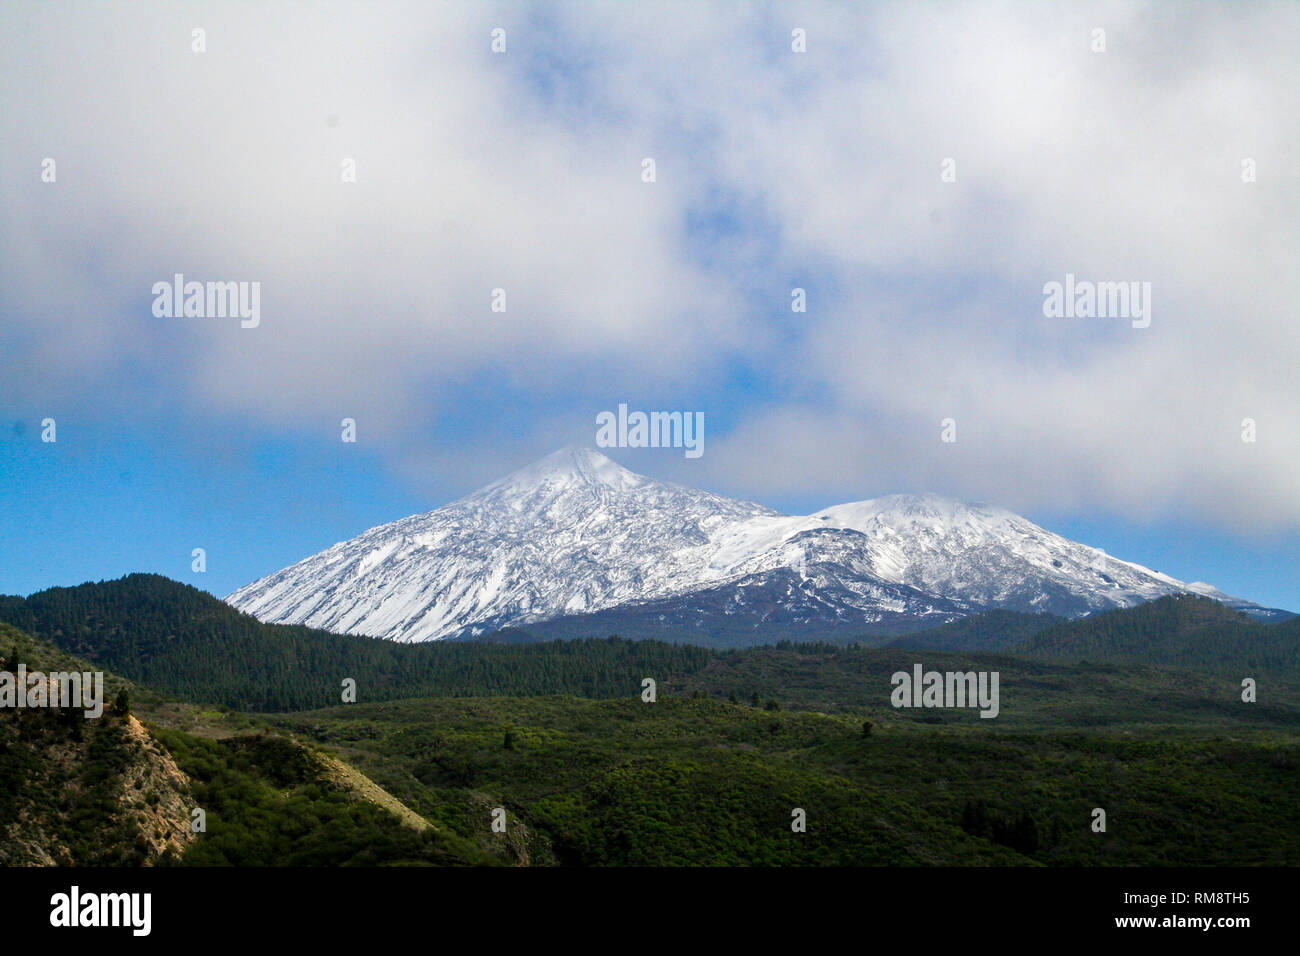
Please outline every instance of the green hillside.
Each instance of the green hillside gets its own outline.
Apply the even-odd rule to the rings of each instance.
[[[168,853],[179,852],[189,838],[186,825],[192,800],[187,781],[130,710],[140,701],[161,698],[111,674],[104,675],[102,716],[86,720],[84,708],[0,708],[0,865],[136,865],[157,862]],[[0,669],[14,675],[22,664],[30,672],[94,672],[96,668],[0,622]]]
[[[908,649],[993,651],[1008,650],[1052,625],[1064,623],[1064,619],[1045,614],[1029,614],[1006,610],[995,610],[959,619],[937,627],[905,635],[888,642],[889,646]]]
[[[264,624],[202,591],[157,575],[135,574],[117,580],[42,591],[28,597],[0,596],[0,618],[61,648],[156,689],[189,699],[250,711],[284,711],[327,706],[341,701],[341,684],[346,677],[356,681],[359,700],[384,700],[422,696],[566,693],[594,698],[616,696],[644,673],[686,673],[706,665],[710,651],[660,642],[588,640],[538,645],[438,643],[407,645],[292,626]]]
[[[987,654],[883,648],[839,648],[827,645],[778,645],[717,654],[704,669],[666,682],[667,691],[684,697],[699,693],[714,699],[775,700],[786,709],[813,710],[829,713],[891,711],[892,674],[911,671],[915,664],[941,672],[994,671],[999,674],[1000,714],[992,720],[980,718],[975,710],[915,709],[897,711],[904,719],[924,723],[987,725],[990,729],[1121,728],[1144,733],[1163,726],[1224,730],[1266,727],[1300,730],[1300,687],[1295,680],[1271,681],[1269,695],[1253,705],[1242,702],[1240,684],[1236,677],[1143,664],[1081,662]]]
[[[267,732],[267,726],[240,716],[230,720],[173,700],[110,673],[104,673],[106,708],[102,718],[86,720],[82,710],[0,708],[0,865],[136,866],[141,865],[344,865],[371,864],[478,865],[499,862],[491,853],[439,827],[412,827],[369,792],[359,795],[354,777],[342,774],[313,749]],[[0,621],[0,670],[15,672],[20,661],[30,671],[96,671],[96,667]],[[214,739],[177,729],[178,724],[208,732],[215,722],[237,735]],[[207,829],[200,835],[191,830],[191,811],[204,809]],[[124,691],[129,714],[114,703]]]
[[[1080,659],[1096,662],[1139,662],[1243,676],[1297,677],[1300,673],[1300,617],[1274,623],[1259,623],[1208,598],[1190,595],[1165,597],[1130,609],[1114,611],[1046,628],[1014,647],[1014,653],[1043,658]]]
[[[0,623],[0,657],[84,670],[77,653],[132,679],[108,675],[111,688],[126,690],[143,725],[116,716],[78,733],[58,714],[0,714],[0,861],[38,863],[240,865],[1300,865],[1300,698],[1294,622],[1256,624],[1201,598],[1168,600],[1068,624],[996,614],[948,632],[948,639],[998,643],[1002,652],[786,642],[734,651],[614,639],[403,645],[259,623],[195,589],[155,576],[137,576],[0,601],[0,617],[40,629],[37,637]],[[983,720],[975,708],[894,708],[892,674],[922,670],[997,672],[999,716]],[[207,811],[208,832],[166,845],[195,805]],[[1241,700],[1243,671],[1260,678],[1259,701]],[[339,681],[358,681],[358,703],[339,705]],[[1095,807],[1107,811],[1106,832],[1089,829]],[[642,700],[644,678],[655,681],[656,701]],[[806,813],[806,832],[791,830],[794,811]],[[505,832],[491,829],[496,810],[505,810]]]
[[[1295,732],[1243,731],[1232,735],[1162,734],[1147,740],[1123,733],[1006,733],[974,724],[926,725],[887,708],[870,713],[867,735],[862,714],[799,713],[705,699],[660,698],[655,704],[632,698],[591,702],[569,698],[425,700],[359,705],[274,718],[278,727],[338,751],[418,811],[467,837],[488,838],[489,808],[503,806],[512,825],[527,831],[531,862],[573,865],[1231,865],[1300,863],[1300,749]],[[1107,832],[1091,832],[1091,812],[1099,806],[1108,814]],[[790,830],[795,808],[807,811],[807,832]]]

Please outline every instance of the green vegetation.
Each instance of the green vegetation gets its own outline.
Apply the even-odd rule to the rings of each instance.
[[[1276,624],[1259,624],[1204,597],[1166,598],[1135,608],[1073,622],[1011,612],[994,612],[904,639],[887,649],[825,642],[715,651],[685,644],[601,638],[535,643],[453,642],[407,645],[298,627],[263,624],[199,590],[156,575],[135,574],[116,581],[47,590],[26,598],[0,597],[0,618],[136,682],[190,700],[261,713],[327,707],[339,702],[343,678],[355,678],[360,702],[423,697],[571,695],[594,699],[620,698],[645,675],[721,697],[732,691],[782,700],[792,695],[802,706],[834,710],[878,700],[883,687],[870,678],[912,666],[922,649],[938,650],[921,658],[955,666],[1003,670],[1008,677],[1035,675],[1066,689],[1074,673],[1042,662],[1143,665],[1300,684],[1300,617]],[[1108,673],[1132,676],[1134,684],[1163,690],[1170,680],[1148,670],[1112,669]],[[737,674],[740,686],[720,688],[712,677],[722,673]],[[1084,667],[1085,684],[1108,672]],[[1000,658],[974,648],[1004,647]]]
[[[426,696],[565,693],[594,698],[617,696],[645,674],[686,673],[706,665],[711,652],[691,646],[614,639],[519,645],[463,643],[401,644],[298,627],[264,624],[197,589],[157,575],[136,574],[114,581],[45,590],[27,598],[0,596],[0,619],[132,680],[191,701],[219,704],[239,710],[267,712],[321,707],[341,702],[341,680],[356,679],[359,700],[382,700]]]
[[[1015,653],[1044,657],[1094,661],[1158,663],[1168,667],[1203,670],[1240,677],[1300,677],[1300,616],[1276,623],[1259,623],[1212,600],[1196,596],[1171,596],[1138,606],[1044,629],[1015,648]]]
[[[1300,730],[1300,691],[1294,678],[1267,682],[1268,693],[1255,704],[1242,703],[1240,681],[1234,676],[1169,669],[1150,665],[1072,662],[988,654],[911,651],[889,648],[848,648],[829,645],[778,645],[718,653],[704,668],[689,675],[660,681],[661,689],[681,697],[700,692],[706,697],[751,702],[755,696],[778,700],[787,708],[837,713],[892,714],[913,722],[981,726],[988,730],[1103,729],[1145,733],[1164,727],[1196,727],[1221,731],[1269,727]],[[918,662],[928,671],[997,671],[1000,676],[1000,715],[991,721],[980,718],[975,710],[928,709],[896,710],[889,706],[893,673],[910,670]]]
[[[0,658],[50,670],[92,669],[70,651],[157,681],[171,695],[107,673],[105,719],[89,722],[53,711],[0,713],[0,862],[228,865],[518,864],[565,865],[1294,865],[1300,861],[1300,688],[1295,621],[1259,625],[1200,598],[1171,599],[1066,625],[1012,614],[999,637],[988,620],[950,631],[959,647],[944,649],[789,643],[731,651],[614,638],[531,644],[465,643],[406,646],[258,623],[190,587],[140,574],[120,581],[0,600],[0,616],[42,629],[36,637],[0,623]],[[974,709],[894,709],[890,675],[919,663],[926,670],[999,672],[1000,715],[987,721]],[[361,703],[337,706],[341,678],[357,678]],[[196,805],[207,813],[207,833],[191,836],[187,816]],[[1241,676],[1259,680],[1258,703],[1241,701]],[[644,676],[658,682],[657,702],[640,699]],[[1091,831],[1094,807],[1106,810],[1107,832]],[[506,809],[506,833],[490,828],[497,807]],[[806,812],[806,833],[790,829],[797,809]]]
[[[1199,865],[1294,864],[1300,861],[1300,748],[1295,733],[1263,730],[1226,735],[1171,730],[1148,739],[1107,732],[1004,733],[974,724],[922,724],[888,708],[872,715],[872,734],[863,736],[861,715],[778,712],[708,699],[661,698],[652,705],[639,700],[588,701],[569,698],[425,700],[351,706],[274,718],[277,727],[336,751],[419,812],[468,838],[487,831],[489,806],[501,806],[530,833],[532,861],[577,865],[964,865],[968,864]],[[1095,806],[1107,810],[1107,833],[1089,830]],[[791,832],[793,809],[807,810],[807,833]],[[972,805],[982,813],[978,826],[969,819]],[[508,727],[515,746],[500,746]]]
[[[1046,614],[1029,614],[1006,610],[994,610],[959,619],[938,627],[905,635],[888,642],[892,647],[922,650],[966,650],[988,652],[1012,648],[1052,625],[1066,623],[1064,619]]]
[[[151,812],[134,783],[173,788],[156,753],[151,753],[125,715],[106,706],[103,718],[86,720],[84,708],[0,709],[0,864],[137,865],[155,858],[168,835],[169,821],[157,812]],[[92,667],[0,622],[0,644],[5,670],[13,670],[20,661],[33,671],[92,671]],[[112,675],[105,675],[105,694],[116,688],[125,696],[129,685]],[[150,702],[159,698],[146,692],[142,696]]]
[[[11,865],[50,862],[84,865],[128,865],[143,862],[148,852],[137,840],[130,809],[122,804],[114,778],[122,774],[134,757],[122,726],[91,721],[84,730],[51,714],[29,712],[19,717],[9,713],[0,717],[0,863]]]
[[[1300,616],[1272,624],[1256,621],[1206,597],[1176,594],[1127,609],[1116,610],[1069,622],[1056,617],[995,610],[894,639],[889,645],[898,649],[991,652],[1058,660],[1145,664],[1242,676],[1264,676],[1295,681],[1300,679]]]
[[[212,712],[169,699],[106,673],[105,692],[118,691],[100,719],[87,720],[82,709],[0,709],[0,864],[51,864],[93,866],[133,866],[145,864],[246,865],[485,864],[495,857],[468,841],[422,823],[416,828],[356,789],[356,780],[334,771],[320,755],[285,738],[247,732],[267,727],[256,719]],[[30,669],[88,671],[95,667],[0,622],[0,653],[6,668],[21,661]],[[207,812],[207,833],[190,834],[191,811],[198,806]],[[145,718],[162,723],[146,729],[130,717],[134,700],[142,703]],[[196,733],[217,733],[225,739],[205,739]]]
[[[156,735],[190,779],[196,805],[206,812],[206,830],[180,858],[163,861],[202,866],[460,865],[492,863],[492,858],[469,841],[433,828],[416,830],[371,802],[356,799],[352,792],[330,779],[325,766],[314,753],[284,738],[261,735],[208,741],[173,730],[159,729]]]

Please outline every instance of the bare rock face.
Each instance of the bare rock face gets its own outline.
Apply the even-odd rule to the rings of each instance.
[[[192,830],[191,825],[195,802],[190,790],[190,779],[179,769],[170,755],[134,716],[127,716],[126,723],[128,736],[134,741],[142,756],[123,777],[122,796],[124,808],[137,816],[143,840],[148,844],[147,861],[151,864],[170,850],[179,856],[197,836]],[[158,800],[153,803],[152,794],[157,794]],[[142,792],[144,807],[139,806]]]
[[[169,852],[180,855],[195,836],[189,828],[194,801],[188,780],[157,740],[132,716],[105,715],[78,727],[79,713],[68,716],[52,710],[38,711],[0,710],[0,760],[4,766],[5,805],[0,832],[0,865],[152,865]]]

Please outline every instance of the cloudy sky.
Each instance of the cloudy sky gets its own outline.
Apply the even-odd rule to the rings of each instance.
[[[1008,506],[1052,529],[1188,580],[1201,579],[1261,602],[1300,609],[1300,191],[1297,187],[1300,4],[498,4],[452,2],[409,4],[4,3],[0,21],[0,593],[153,570],[223,593],[373,525],[438,506],[566,443],[595,443],[595,415],[618,406],[705,413],[705,454],[689,460],[680,449],[610,450],[631,469],[798,512],[897,491],[932,491]],[[179,272],[188,279],[260,282],[262,320],[154,316],[152,285]],[[1044,284],[1076,279],[1151,283],[1150,327],[1116,317],[1045,317]],[[207,549],[208,573],[190,572],[191,548]],[[356,419],[357,443],[341,442],[341,419]],[[43,419],[56,420],[57,442],[41,442]],[[792,289],[805,289],[807,312],[791,311]],[[493,289],[505,289],[506,311],[492,311]]]

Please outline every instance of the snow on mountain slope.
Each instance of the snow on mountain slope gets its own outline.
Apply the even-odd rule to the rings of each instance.
[[[768,508],[637,476],[592,450],[568,448],[551,455],[436,511],[380,526],[232,593],[227,602],[266,621],[302,623],[331,630],[416,641],[600,609],[640,598],[678,593],[696,586],[709,561],[711,538],[727,525],[776,513]]]
[[[830,525],[856,529],[869,537],[873,572],[881,579],[914,587],[923,591],[984,606],[1076,616],[1098,610],[1132,605],[1186,589],[1180,581],[1136,564],[1109,557],[1104,551],[1064,539],[1005,509],[964,503],[934,495],[893,495],[871,500],[832,507],[816,515]]]
[[[1190,589],[1174,579],[1053,534],[1010,512],[929,495],[898,495],[836,506],[803,517],[634,474],[591,449],[567,447],[440,509],[379,526],[240,589],[226,601],[262,620],[409,641],[438,639],[718,591],[728,585],[724,615],[751,613],[744,595],[762,595],[763,611],[754,620],[818,621],[863,625],[911,621],[936,623],[992,606],[1077,616]]]

